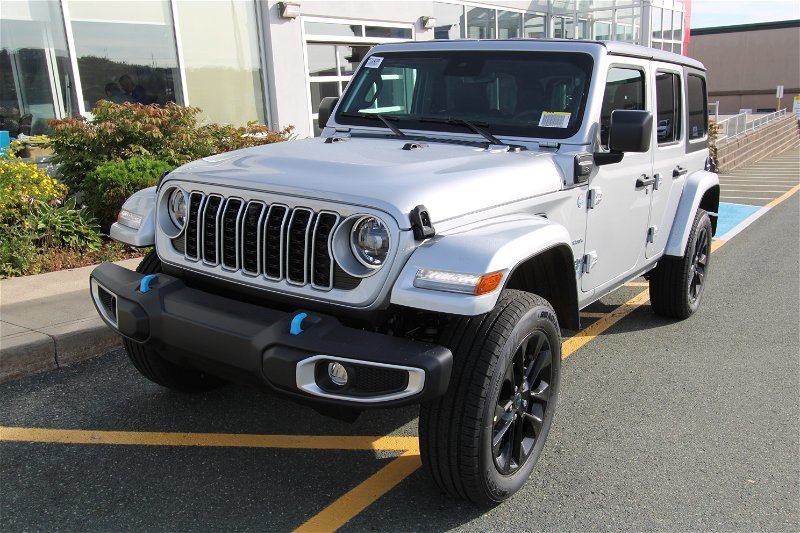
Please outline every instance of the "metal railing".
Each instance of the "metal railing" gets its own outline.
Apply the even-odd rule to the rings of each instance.
[[[719,129],[717,142],[730,138],[734,138],[745,133],[753,131],[761,126],[778,119],[786,115],[786,109],[781,110],[749,120],[749,113],[741,113],[717,122]]]

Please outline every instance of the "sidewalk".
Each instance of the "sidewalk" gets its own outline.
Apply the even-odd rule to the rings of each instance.
[[[104,353],[120,344],[119,337],[104,324],[96,312],[89,293],[89,274],[94,266],[4,280],[0,281],[0,382],[63,366]],[[118,262],[122,266],[134,270],[141,259],[137,258]]]

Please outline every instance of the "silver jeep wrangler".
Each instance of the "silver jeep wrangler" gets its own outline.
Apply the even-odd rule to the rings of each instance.
[[[338,417],[350,417],[365,409],[420,404],[419,435],[423,463],[435,482],[448,493],[481,504],[499,503],[517,491],[533,471],[552,422],[559,391],[562,329],[579,330],[579,310],[642,274],[649,280],[652,310],[667,317],[686,318],[697,309],[704,291],[719,200],[719,177],[709,170],[705,70],[699,62],[678,55],[616,42],[513,40],[491,41],[414,42],[374,47],[358,68],[341,99],[325,99],[319,112],[322,136],[226,153],[187,164],[163,177],[158,187],[141,191],[126,202],[112,231],[114,239],[137,246],[156,246],[135,273],[109,263],[94,269],[90,289],[99,314],[121,335],[131,360],[145,378],[180,391],[202,391],[228,380],[256,383]]]

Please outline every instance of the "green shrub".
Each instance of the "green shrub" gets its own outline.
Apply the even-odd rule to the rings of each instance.
[[[4,278],[29,274],[36,273],[32,268],[40,254],[39,250],[33,242],[32,235],[21,228],[9,231],[7,228],[0,237],[0,278]]]
[[[291,139],[292,126],[278,132],[270,132],[266,127],[251,123],[242,128],[213,124],[202,126],[198,125],[197,118],[201,110],[195,107],[185,107],[170,103],[163,107],[130,103],[116,104],[102,100],[92,111],[93,118],[90,122],[81,116],[49,121],[53,131],[48,145],[56,151],[51,161],[59,166],[59,172],[63,180],[74,192],[82,188],[83,179],[104,161],[123,160],[138,156],[161,160],[175,167],[190,161],[229,150]]]
[[[122,161],[113,161],[103,162],[87,175],[83,183],[83,199],[91,214],[97,218],[104,231],[108,231],[109,226],[113,223],[120,208],[127,198],[137,191],[157,184],[159,177],[166,171],[171,171],[175,167],[167,162],[140,157],[135,157]]]
[[[78,210],[74,197],[68,200],[62,205],[52,205],[42,202],[36,202],[32,208],[26,225],[32,235],[34,243],[44,251],[63,249],[93,251],[100,250],[102,243],[100,229],[95,219],[87,211],[85,207]]]

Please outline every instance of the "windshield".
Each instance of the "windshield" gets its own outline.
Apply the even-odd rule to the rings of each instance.
[[[386,52],[370,56],[351,81],[336,115],[336,122],[343,125],[382,126],[373,116],[378,113],[401,129],[459,132],[470,131],[455,122],[467,120],[493,135],[547,138],[568,138],[579,130],[586,102],[593,63],[591,56],[583,53],[511,51],[420,51],[416,52]]]

